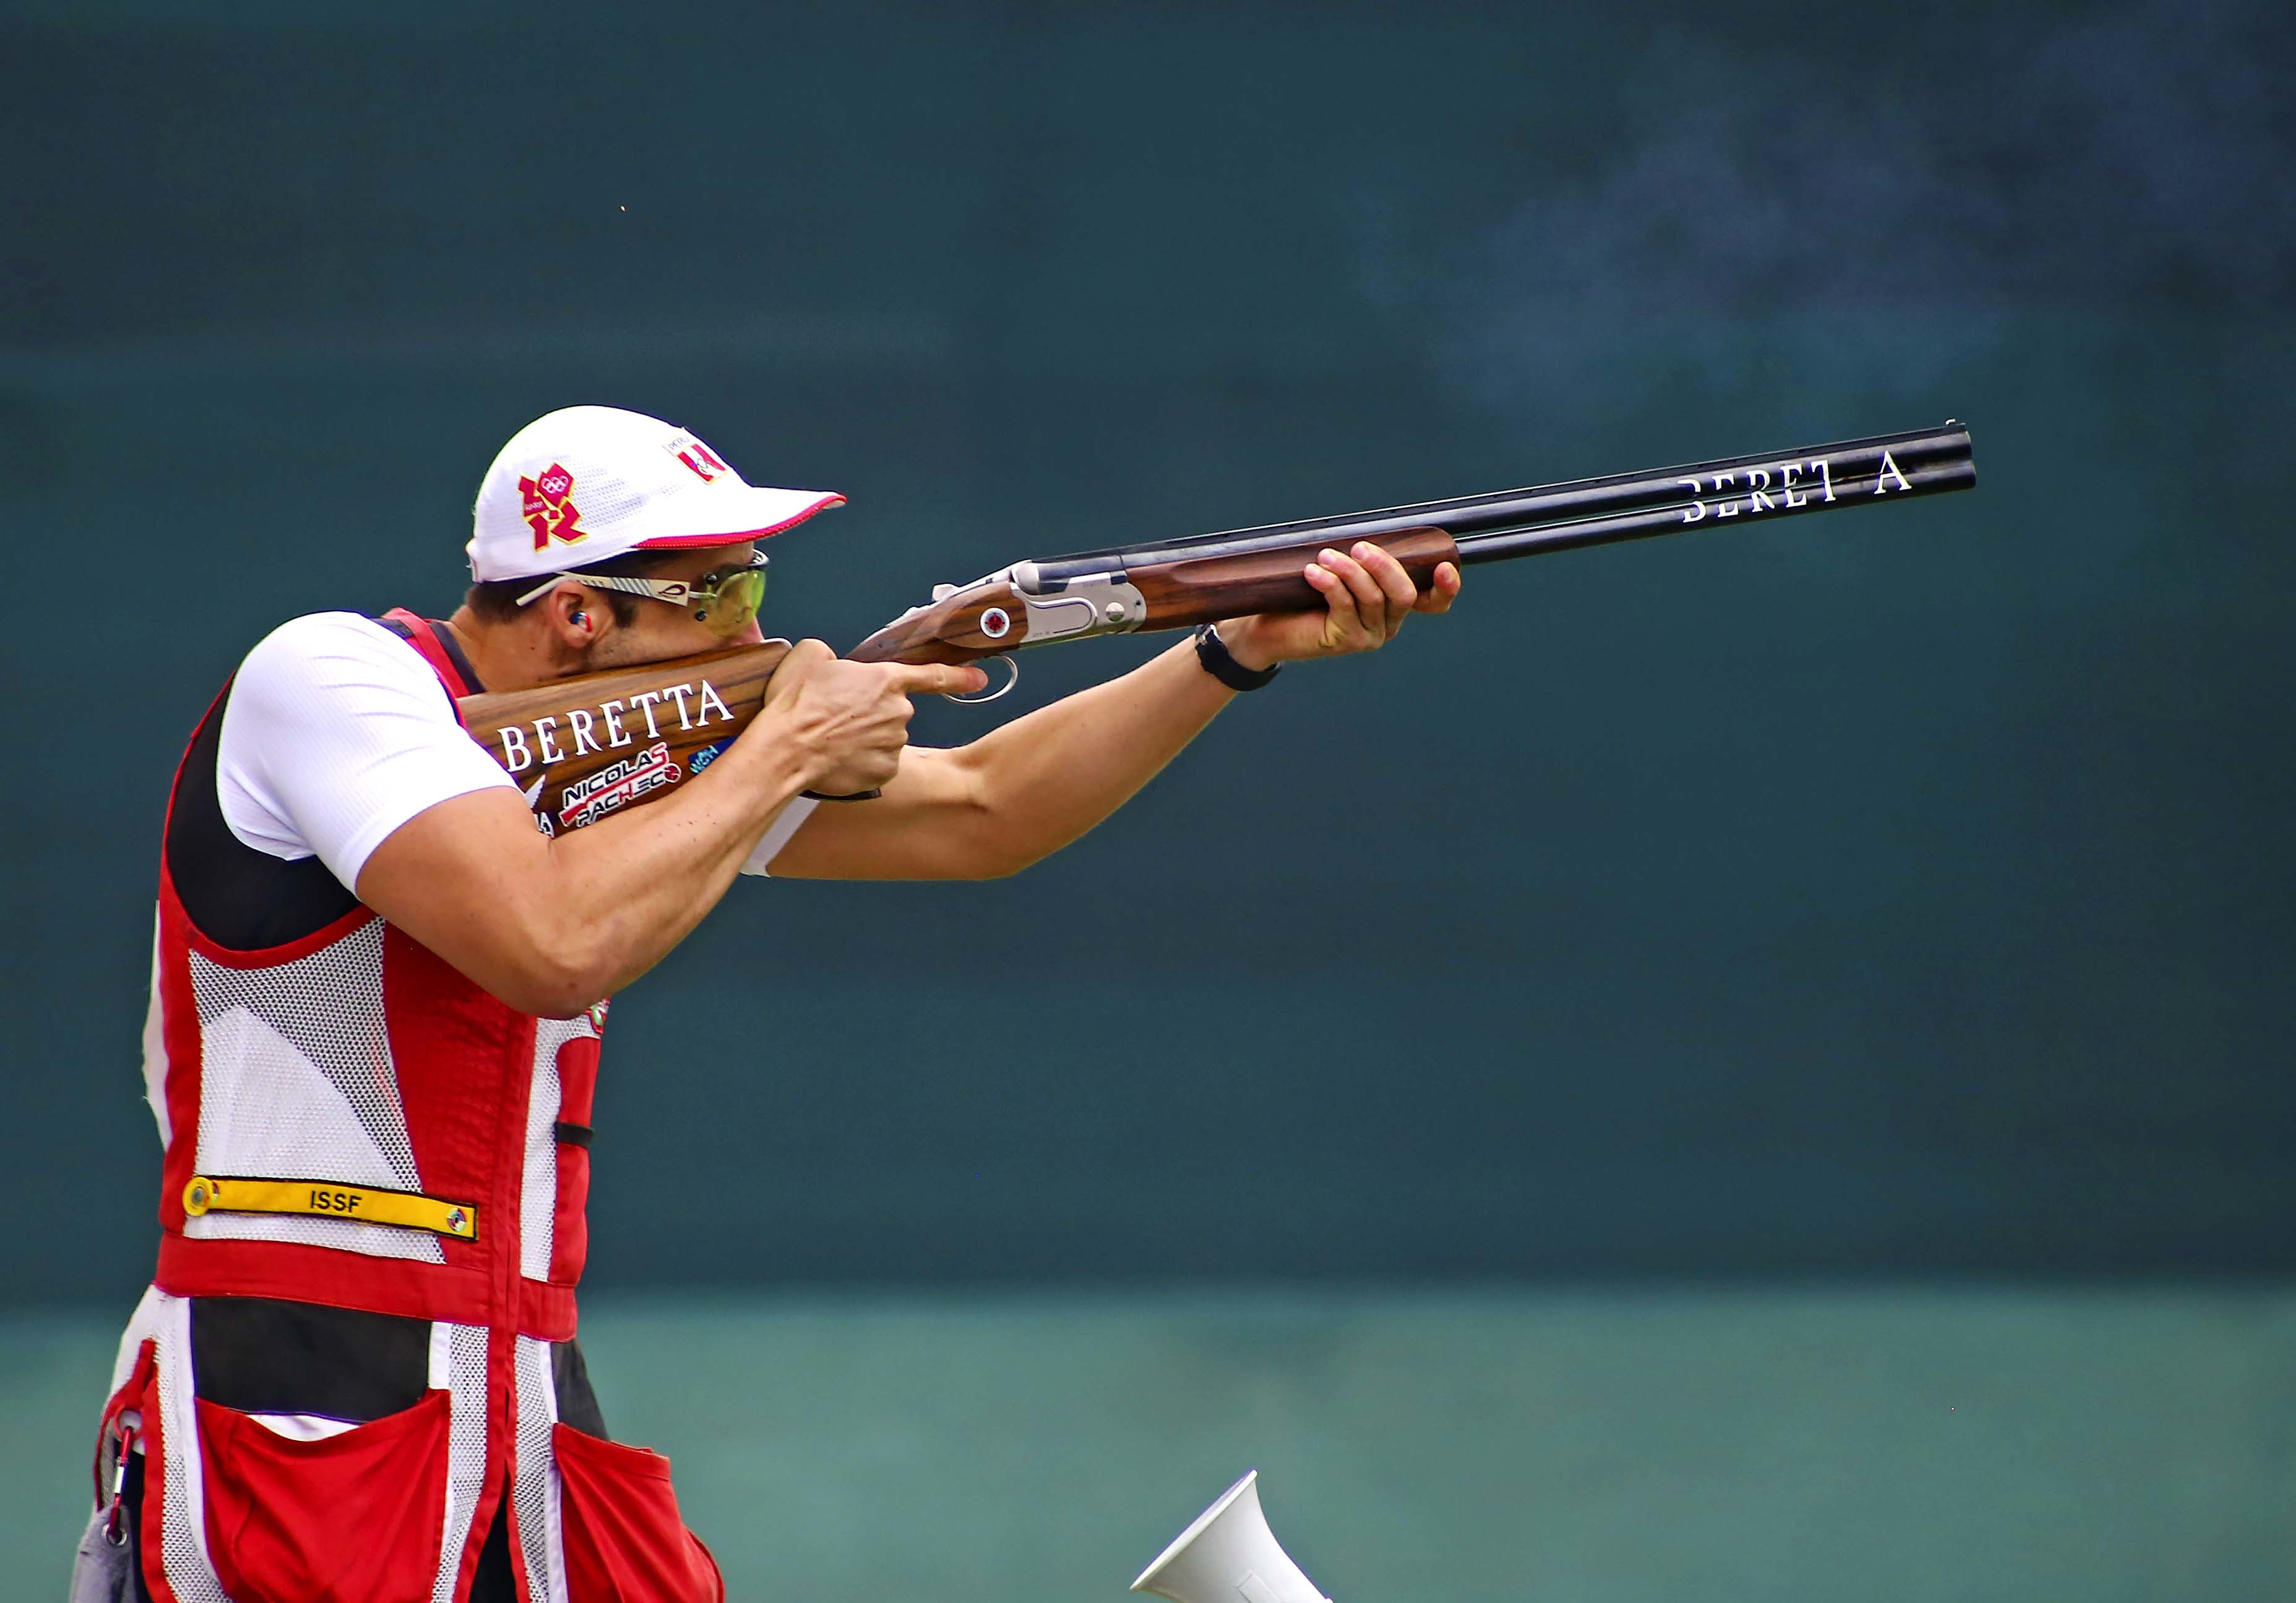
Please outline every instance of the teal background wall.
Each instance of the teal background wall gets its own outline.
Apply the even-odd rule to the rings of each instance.
[[[551,405],[611,399],[690,423],[757,478],[843,488],[853,504],[778,544],[772,624],[849,643],[925,592],[1021,556],[1966,418],[1979,441],[1980,491],[1908,508],[1480,570],[1457,617],[1240,705],[1135,806],[1070,852],[1008,883],[950,887],[742,885],[669,966],[621,998],[601,1105],[594,1271],[610,1285],[1234,1275],[2284,1272],[2295,1093],[2281,1035],[2292,953],[2285,450],[2296,266],[2284,24],[2246,7],[1943,8],[1890,23],[1810,8],[846,8],[681,21],[563,11],[16,5],[0,53],[10,210],[0,241],[0,501],[26,591],[0,649],[19,707],[51,721],[6,789],[7,1167],[38,1225],[0,1239],[0,1284],[25,1298],[124,1296],[152,1248],[138,1062],[156,829],[180,740],[247,646],[300,610],[454,604],[472,486],[502,438]],[[1014,703],[922,714],[922,738],[949,742],[1159,649],[1138,641],[1037,654]],[[703,1229],[662,1231],[647,1199],[678,1173],[730,1178]]]
[[[852,504],[776,544],[772,626],[847,645],[926,591],[1021,557],[1933,423],[1971,422],[1981,487],[1926,504],[1479,570],[1457,615],[1371,660],[1302,669],[1229,714],[1129,810],[1055,861],[985,887],[742,885],[668,966],[619,1000],[598,1110],[591,1345],[612,1423],[676,1456],[690,1512],[757,1592],[785,1560],[808,1590],[1048,1598],[1119,1584],[1247,1460],[1341,1597],[2263,1597],[2287,1591],[2292,880],[2288,471],[2296,301],[2291,27],[2264,4],[1392,6],[848,6],[712,14],[557,7],[0,2],[0,535],[15,574],[0,672],[22,732],[0,807],[0,1425],[25,1521],[60,1529],[109,1337],[150,1269],[154,1146],[137,1072],[160,808],[181,740],[247,646],[299,611],[455,604],[472,490],[499,441],[544,409],[603,400],[682,421],[758,480],[842,488]],[[1037,654],[996,709],[922,708],[921,737],[947,743],[1141,658],[1144,641]],[[647,1382],[648,1354],[674,1346],[697,1394]],[[664,1188],[701,1184],[706,1214],[666,1220]],[[1010,1523],[1036,1491],[1058,1507],[1036,1535]]]

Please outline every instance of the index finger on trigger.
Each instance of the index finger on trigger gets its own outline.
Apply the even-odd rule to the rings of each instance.
[[[970,665],[929,664],[907,665],[890,665],[892,685],[903,694],[970,694],[986,688],[989,678],[983,669]]]

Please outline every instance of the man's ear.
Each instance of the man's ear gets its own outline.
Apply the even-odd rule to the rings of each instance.
[[[563,581],[534,604],[542,616],[555,643],[578,656],[587,651],[613,626],[612,614],[595,593],[573,581]]]

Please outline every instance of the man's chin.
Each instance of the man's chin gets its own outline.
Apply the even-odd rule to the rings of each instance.
[[[677,660],[732,647],[762,643],[763,638],[754,620],[749,627],[732,638],[708,637],[698,640],[662,640],[652,637],[632,638],[619,629],[606,638],[592,642],[576,673],[587,673],[636,668]]]
[[[692,653],[615,638],[595,642],[585,656],[581,672],[587,673],[642,667],[674,659],[679,656]]]

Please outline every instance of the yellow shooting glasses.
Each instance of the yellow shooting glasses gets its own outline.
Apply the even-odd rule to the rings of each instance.
[[[690,610],[694,618],[722,638],[732,638],[748,626],[759,611],[767,588],[768,556],[758,549],[746,562],[710,570],[691,580],[662,580],[569,571],[557,573],[517,601],[523,607],[545,593],[561,580],[571,580],[590,588],[614,591],[657,600]]]

